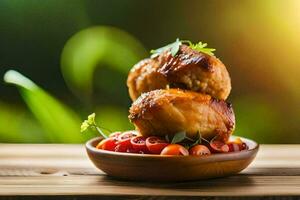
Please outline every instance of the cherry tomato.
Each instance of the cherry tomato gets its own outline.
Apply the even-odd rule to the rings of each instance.
[[[192,155],[201,156],[206,155],[210,155],[211,153],[209,149],[204,145],[197,145],[193,146],[190,150],[189,148],[189,154]]]
[[[233,142],[229,142],[231,143],[227,143],[227,144],[229,148],[229,152],[235,152],[243,150],[240,148],[242,146],[238,144]]]
[[[128,131],[124,132],[117,136],[116,141],[117,139],[115,150],[117,152],[129,152],[132,148],[131,141],[130,143],[131,138],[136,136],[137,134],[137,132],[135,131]]]
[[[105,150],[114,151],[116,146],[117,146],[117,142],[115,138],[107,138],[105,139],[104,139],[101,141],[99,143],[96,147],[97,149],[101,149]]]
[[[131,138],[136,136],[138,134],[134,131],[127,131],[121,134],[117,137],[118,142],[116,143],[121,144],[124,146],[130,146],[131,144],[130,142]]]
[[[229,146],[229,152],[235,152],[244,150],[248,149],[248,146],[244,143],[242,143],[230,142],[226,144]]]
[[[212,140],[210,143],[210,145],[212,152],[217,153],[219,152],[220,154],[220,152],[223,153],[229,152],[229,146],[223,142],[221,141],[216,140]]]
[[[132,148],[132,146],[129,148],[128,148],[126,152],[129,153],[135,153],[139,154],[139,153],[143,154],[145,152],[138,151]]]
[[[131,148],[129,148],[126,152],[130,153],[141,154],[147,154],[150,152],[148,150],[144,151],[138,150]]]
[[[114,150],[116,152],[127,152],[131,147],[131,145],[128,145],[124,143],[122,144],[117,144]]]
[[[160,138],[155,136],[151,136],[146,139],[146,145],[149,151],[154,154],[160,154],[163,149],[167,146],[169,145],[166,140]]]
[[[115,132],[113,133],[112,133],[108,136],[112,138],[117,138],[121,133],[122,132]]]
[[[114,151],[117,152],[125,152],[130,153],[143,154],[147,153],[147,152],[139,150],[133,148],[131,144],[130,145],[126,145],[126,142],[125,144],[123,143],[124,144],[119,144],[116,146]]]
[[[239,137],[235,139],[234,142],[235,143],[237,143],[240,147],[241,150],[247,150],[249,148],[246,143],[244,143]]]
[[[140,151],[145,153],[149,152],[148,151],[146,144],[146,138],[142,136],[134,136],[136,137],[132,137],[130,141],[133,149],[139,152]]]
[[[242,150],[248,150],[249,148],[247,144],[243,142],[242,145]]]
[[[189,151],[184,147],[182,145],[176,144],[170,144],[164,148],[161,152],[160,155],[181,155],[185,156],[189,155]]]

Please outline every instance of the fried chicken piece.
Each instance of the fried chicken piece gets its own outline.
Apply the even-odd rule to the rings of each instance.
[[[174,57],[168,50],[153,58],[144,59],[135,65],[131,70],[128,76],[127,85],[129,89],[129,93],[132,100],[137,99],[142,93],[157,89],[164,89],[168,87],[184,89],[208,94],[218,99],[225,100],[229,95],[231,88],[231,82],[229,74],[224,64],[217,58],[204,53],[202,53],[192,49],[186,45],[182,44],[177,54]]]
[[[188,137],[192,138],[196,138],[199,131],[204,139],[211,139],[217,136],[219,140],[227,141],[234,129],[235,125],[235,117],[231,105],[222,100],[218,100],[208,95],[203,94],[190,91],[186,91],[179,89],[161,89],[159,90],[154,90],[147,93],[143,93],[132,105],[129,111],[130,113],[129,118],[141,134],[145,136],[150,136],[154,135],[158,136],[173,135],[180,131],[185,131]]]

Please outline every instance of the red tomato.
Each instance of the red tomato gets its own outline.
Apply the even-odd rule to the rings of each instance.
[[[248,146],[244,143],[242,143],[230,142],[226,144],[229,146],[229,152],[235,152],[244,150],[248,149]]]
[[[112,133],[108,136],[112,138],[117,138],[121,133],[122,132],[115,132],[113,133]]]
[[[117,146],[115,147],[115,151],[118,152],[131,152],[135,151],[133,149],[130,141],[133,136],[134,138],[137,134],[137,132],[135,131],[127,131],[122,133],[118,136],[117,137],[117,143],[116,141]]]
[[[170,144],[164,148],[161,152],[160,155],[181,155],[185,156],[189,155],[189,151],[184,147],[182,145],[176,144]]]
[[[117,142],[115,138],[107,138],[105,139],[104,139],[101,141],[99,143],[96,147],[97,149],[101,149],[105,150],[114,151],[116,146],[118,145],[116,144]]]
[[[134,136],[136,137],[132,137],[130,141],[133,149],[139,152],[141,151],[142,152],[147,153],[148,151],[146,144],[146,138],[142,136]]]
[[[237,137],[239,138],[237,138],[233,141],[241,146],[239,147],[243,150],[247,150],[249,148],[246,143],[245,143],[240,139],[242,138]]]
[[[123,143],[124,144],[117,144],[114,150],[116,152],[126,152],[132,147],[129,145],[127,145]]]
[[[132,148],[132,146],[129,148],[128,148],[126,152],[129,153],[135,153],[139,154],[139,153],[143,154],[145,152],[138,151]]]
[[[201,156],[206,155],[210,155],[211,153],[209,149],[204,145],[197,145],[193,146],[190,150],[189,148],[189,154],[192,155]]]
[[[166,140],[160,138],[155,136],[151,136],[146,139],[146,145],[149,151],[154,154],[160,154],[163,149],[167,146],[169,145]]]
[[[118,142],[116,143],[121,144],[124,146],[130,146],[131,144],[130,142],[131,138],[136,136],[137,135],[136,132],[132,131],[127,131],[121,134],[117,137]]]
[[[240,148],[242,146],[238,144],[233,142],[229,142],[231,143],[227,143],[227,144],[229,148],[229,152],[235,152],[243,150]]]
[[[249,148],[247,144],[243,142],[242,145],[242,150],[248,150]]]
[[[229,152],[229,146],[223,142],[222,141],[214,140],[210,142],[210,145],[212,152],[219,153],[217,152],[221,153],[219,152],[224,153]]]
[[[123,143],[124,144],[118,144],[115,148],[115,152],[123,152],[132,153],[143,154],[148,152],[139,150],[133,148],[131,144],[129,145],[127,145]]]

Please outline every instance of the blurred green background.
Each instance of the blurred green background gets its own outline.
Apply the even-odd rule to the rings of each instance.
[[[124,130],[133,128],[127,118],[130,101],[125,83],[128,71],[139,60],[148,56],[150,50],[174,41],[177,37],[195,42],[200,41],[207,42],[210,47],[218,49],[215,53],[226,65],[231,75],[233,88],[229,100],[234,106],[237,122],[235,134],[252,138],[261,143],[300,143],[300,137],[300,36],[300,1],[296,0],[242,0],[227,1],[173,0],[155,0],[149,1],[129,0],[0,0],[0,74],[2,78],[6,71],[13,69],[22,74],[11,71],[5,75],[5,81],[16,85],[18,89],[4,82],[0,83],[0,142],[47,142],[70,143],[84,142],[87,138],[92,137],[92,132],[84,135],[79,133],[80,122],[89,114],[95,111],[100,125],[111,130]]]

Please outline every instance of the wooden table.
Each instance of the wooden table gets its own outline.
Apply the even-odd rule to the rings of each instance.
[[[262,145],[255,161],[245,170],[239,174],[230,177],[210,180],[188,182],[168,183],[133,182],[118,180],[108,177],[100,171],[96,169],[88,159],[83,145],[29,144],[0,144],[0,198],[7,199],[27,199],[34,198],[53,199],[80,199],[88,197],[90,199],[112,199],[112,197],[119,199],[124,197],[128,198],[139,199],[149,198],[154,199],[184,199],[188,196],[193,199],[200,196],[213,200],[215,196],[225,198],[242,196],[248,199],[268,198],[278,196],[294,199],[300,198],[300,145]],[[60,195],[59,198],[55,195]]]

